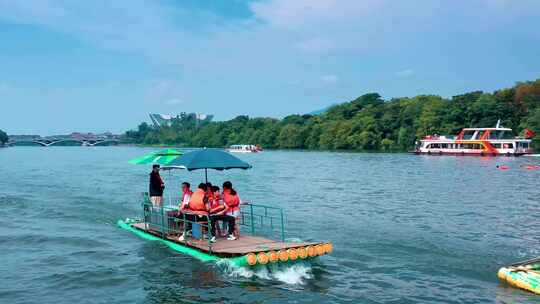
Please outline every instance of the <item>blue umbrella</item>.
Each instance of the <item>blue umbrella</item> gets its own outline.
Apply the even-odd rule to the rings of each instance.
[[[180,166],[184,167],[189,171],[201,169],[205,169],[205,177],[207,181],[207,169],[221,170],[236,169],[247,169],[251,168],[251,165],[232,155],[222,150],[216,149],[208,149],[204,148],[204,149],[193,151],[180,156],[168,164],[170,166]]]

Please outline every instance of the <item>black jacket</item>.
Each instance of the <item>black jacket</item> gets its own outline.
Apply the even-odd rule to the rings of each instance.
[[[163,191],[164,189],[163,182],[158,172],[151,171],[150,175],[149,192],[149,196],[163,196]]]

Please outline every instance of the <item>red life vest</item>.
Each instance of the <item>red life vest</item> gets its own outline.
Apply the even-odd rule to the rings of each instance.
[[[221,199],[221,195],[218,194],[217,196],[214,194],[212,194],[212,195],[209,199],[210,208],[214,208],[219,206],[221,205],[220,203]]]
[[[227,213],[232,214],[240,211],[239,204],[240,204],[240,200],[238,195],[232,195],[230,189],[224,189],[223,192],[223,199],[224,203],[227,207]]]
[[[191,198],[189,202],[189,209],[196,211],[207,211],[207,209],[204,200],[206,193],[201,189],[197,189],[191,196]]]
[[[183,205],[186,199],[186,196],[192,197],[190,196],[194,193],[190,190],[187,191],[189,192],[184,192],[182,193],[182,197],[180,202],[180,206],[185,207],[187,207]],[[189,199],[187,203],[186,201],[186,206],[189,202]]]

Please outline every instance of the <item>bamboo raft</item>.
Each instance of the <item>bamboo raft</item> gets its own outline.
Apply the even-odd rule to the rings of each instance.
[[[273,223],[266,206],[256,205],[243,206],[250,211],[242,211],[243,215],[240,223],[247,228],[248,232],[240,234],[236,240],[232,241],[227,240],[223,237],[218,237],[214,243],[209,242],[208,223],[204,224],[193,222],[191,223],[202,231],[200,238],[188,237],[182,241],[178,240],[182,230],[170,229],[171,221],[182,222],[189,222],[181,219],[168,217],[166,209],[157,210],[144,203],[143,208],[143,220],[121,220],[117,223],[120,228],[127,230],[147,240],[160,241],[176,251],[190,255],[202,261],[211,261],[228,260],[239,266],[245,266],[249,267],[274,263],[291,263],[296,261],[307,260],[331,253],[334,247],[328,242],[286,242],[284,238],[283,221],[281,221],[281,240],[274,240],[255,234],[256,218],[260,218],[260,223],[267,222]],[[252,209],[257,207],[264,208],[260,215],[256,214]],[[205,228],[206,234],[202,233]]]
[[[540,257],[538,257],[533,259],[521,262],[516,263],[509,266],[503,267],[498,271],[498,276],[500,280],[518,288],[532,292],[536,294],[540,295]]]

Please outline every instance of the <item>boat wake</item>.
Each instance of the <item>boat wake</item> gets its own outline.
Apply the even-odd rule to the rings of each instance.
[[[256,278],[266,280],[273,280],[282,282],[291,285],[304,285],[306,281],[312,278],[312,269],[310,265],[306,263],[297,263],[290,265],[271,264],[263,265],[259,265],[254,268],[250,268],[238,266],[226,260],[220,260],[217,264],[223,271],[224,274],[232,278]]]

